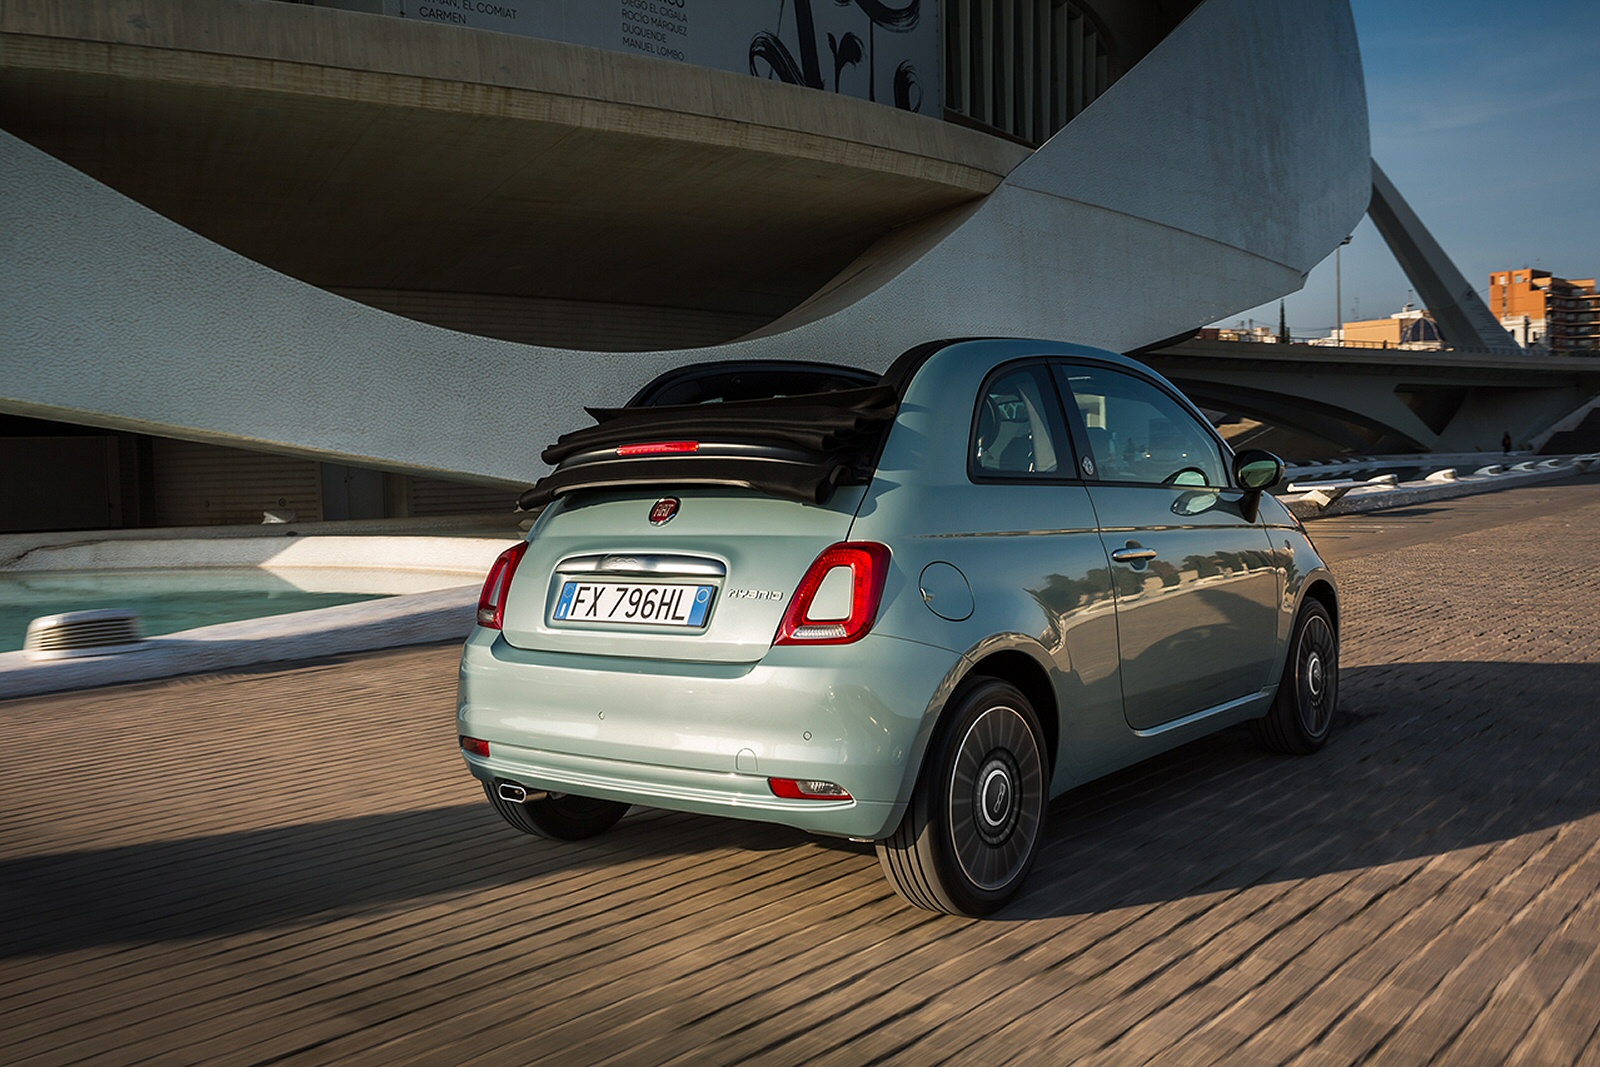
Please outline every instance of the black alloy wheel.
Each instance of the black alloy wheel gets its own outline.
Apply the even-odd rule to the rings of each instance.
[[[1250,721],[1250,729],[1257,742],[1271,750],[1291,754],[1308,754],[1322,747],[1330,735],[1337,706],[1339,661],[1339,640],[1330,615],[1319,601],[1308,599],[1302,607],[1291,636],[1288,657],[1275,701],[1265,718]]]
[[[893,887],[912,904],[934,911],[976,917],[996,912],[1020,890],[1036,858],[1044,824],[1048,785],[1045,748],[1037,717],[1025,695],[1008,683],[985,678],[957,693],[927,756],[911,803],[894,835],[876,844],[881,866]]]

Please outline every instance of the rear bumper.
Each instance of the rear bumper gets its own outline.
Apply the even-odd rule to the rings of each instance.
[[[539,652],[512,647],[493,631],[477,629],[462,651],[457,732],[490,742],[489,757],[465,756],[471,773],[485,781],[508,780],[530,787],[684,811],[773,822],[825,834],[877,839],[892,832],[905,808],[931,725],[930,704],[936,707],[961,658],[949,650],[878,635],[847,646],[774,648],[755,664],[707,664]],[[784,800],[771,794],[767,777],[828,780],[850,792],[849,801]]]

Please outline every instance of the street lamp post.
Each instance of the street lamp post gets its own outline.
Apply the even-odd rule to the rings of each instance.
[[[1342,276],[1340,254],[1343,246],[1351,243],[1351,236],[1346,236],[1335,249],[1336,265],[1336,311],[1334,327],[1334,334],[1339,344],[1343,344],[1342,299]]]

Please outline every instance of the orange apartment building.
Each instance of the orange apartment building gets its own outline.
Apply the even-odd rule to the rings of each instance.
[[[1554,276],[1548,271],[1523,268],[1491,273],[1487,303],[1490,309],[1518,342],[1526,347],[1543,347],[1556,354],[1600,355],[1600,298],[1595,279],[1570,280]]]

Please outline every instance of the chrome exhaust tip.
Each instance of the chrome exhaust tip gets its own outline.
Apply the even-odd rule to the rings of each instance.
[[[497,795],[503,800],[514,803],[523,803],[542,800],[548,795],[545,791],[529,789],[517,783],[505,781],[497,782]]]

